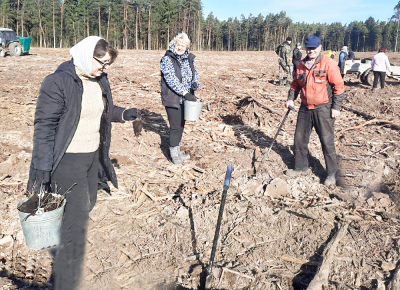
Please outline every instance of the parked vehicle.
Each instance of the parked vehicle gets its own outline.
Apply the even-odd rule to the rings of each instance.
[[[11,29],[5,28],[0,28],[0,56],[4,57],[6,54],[10,54],[12,56],[19,56],[23,54],[29,53],[30,46],[32,39],[33,38],[27,37],[21,37],[16,35],[16,32]]]
[[[346,60],[345,65],[344,74],[357,74],[363,84],[367,85],[372,86],[373,82],[373,73],[371,65],[371,59],[356,60],[354,59],[352,60]],[[388,79],[392,79],[400,81],[400,66],[395,66],[391,64],[391,67],[393,71],[393,74],[387,73],[386,75]]]

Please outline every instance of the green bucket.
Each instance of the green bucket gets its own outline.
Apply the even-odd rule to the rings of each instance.
[[[60,233],[63,216],[66,200],[64,199],[61,206],[51,211],[41,213],[37,213],[34,215],[18,210],[19,217],[24,235],[26,244],[30,248],[38,250],[44,249],[51,248],[58,246],[60,241]],[[17,208],[24,202],[29,198],[25,198],[19,202]]]

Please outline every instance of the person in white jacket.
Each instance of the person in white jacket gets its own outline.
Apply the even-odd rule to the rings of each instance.
[[[371,64],[374,75],[373,87],[372,89],[373,91],[377,89],[378,81],[378,79],[380,79],[381,89],[384,89],[386,72],[387,70],[391,72],[392,74],[392,69],[390,65],[389,59],[385,53],[387,48],[383,47],[382,46],[379,50],[378,54],[374,55],[373,59]]]

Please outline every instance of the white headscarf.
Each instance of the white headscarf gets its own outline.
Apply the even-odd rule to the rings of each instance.
[[[341,50],[342,51],[346,52],[347,54],[348,52],[348,47],[347,46],[343,46]]]
[[[80,68],[90,76],[92,76],[92,67],[93,55],[95,47],[97,43],[103,37],[93,36],[89,36],[79,42],[70,49],[70,55],[72,56],[74,65]]]

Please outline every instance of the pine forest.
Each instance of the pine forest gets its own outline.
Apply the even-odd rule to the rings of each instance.
[[[388,15],[387,21],[376,20],[372,16],[364,21],[355,21],[345,25],[339,22],[329,24],[325,23],[308,24],[304,22],[295,24],[284,11],[277,14],[241,16],[222,21],[211,13],[207,16],[203,15],[201,0],[141,0],[137,1],[105,0],[0,0],[0,27],[12,28],[21,36],[29,36],[33,38],[32,45],[40,47],[69,47],[88,35],[99,35],[106,38],[116,47],[126,49],[162,50],[166,49],[171,38],[179,32],[187,32],[192,42],[192,50],[240,51],[253,50],[251,51],[272,50],[288,36],[292,37],[294,42],[302,42],[309,34],[317,34],[323,41],[324,49],[339,50],[343,45],[347,45],[354,51],[373,51],[384,45],[390,51],[398,51],[398,38],[400,2],[394,7],[393,15]]]

